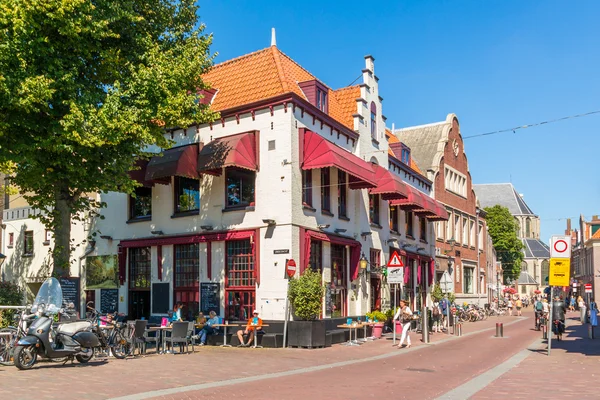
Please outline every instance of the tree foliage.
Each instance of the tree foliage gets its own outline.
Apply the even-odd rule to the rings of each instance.
[[[298,278],[292,278],[289,283],[289,298],[295,314],[298,317],[302,320],[313,320],[319,317],[322,309],[322,301],[325,289],[322,284],[321,275],[320,273],[312,271],[312,269],[308,269]]]
[[[9,282],[0,282],[0,305],[9,305],[16,306],[21,305],[23,301],[23,292],[17,284]],[[0,328],[5,328],[10,325],[11,325],[13,321],[13,317],[17,310],[9,309],[4,310],[0,310]]]
[[[136,185],[126,174],[150,144],[165,148],[171,145],[164,135],[164,127],[186,127],[216,118],[200,100],[202,90],[207,88],[200,75],[211,67],[213,58],[209,51],[212,38],[203,33],[204,26],[198,22],[196,0],[94,0],[3,0],[0,4],[0,166],[11,175],[11,182],[20,188],[31,206],[48,211],[42,221],[55,232],[54,264],[63,276],[68,270],[70,251],[73,245],[70,236],[71,218],[81,218],[85,211],[102,206],[88,194],[109,191],[132,192]]]
[[[503,270],[503,277],[505,281],[509,278],[515,281],[519,277],[522,261],[524,256],[522,252],[523,245],[517,234],[519,227],[508,209],[499,205],[494,206],[485,208],[487,215],[486,219],[492,241],[497,253],[498,260],[501,261]]]

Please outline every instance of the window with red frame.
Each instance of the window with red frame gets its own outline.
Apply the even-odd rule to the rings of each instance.
[[[174,245],[174,262],[175,266],[174,281],[174,301],[183,303],[182,318],[189,320],[194,318],[198,315],[199,311],[199,243],[192,244]]]
[[[14,245],[14,233],[10,232],[12,233],[9,233],[8,240],[8,247],[13,247]]]
[[[226,241],[226,297],[227,301],[226,314],[227,318],[233,320],[244,320],[251,316],[255,306],[255,271],[254,256],[252,246],[249,238],[245,240]]]
[[[312,170],[303,170],[302,173],[303,188],[302,193],[302,197],[303,205],[307,206],[312,207],[313,201],[312,196],[313,198],[312,181]]]
[[[370,249],[370,261],[371,269],[376,269],[380,267],[381,263],[381,251],[378,249]]]
[[[150,289],[151,275],[151,254],[150,247],[141,247],[137,248],[129,248],[129,285],[130,289]]]
[[[332,276],[331,299],[333,308],[332,311],[332,318],[346,316],[346,263],[347,265],[346,248],[344,245],[331,244],[331,262]]]

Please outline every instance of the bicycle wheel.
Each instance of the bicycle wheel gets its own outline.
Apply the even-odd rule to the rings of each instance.
[[[121,330],[115,330],[109,341],[109,345],[112,353],[115,358],[119,359],[123,359],[130,355],[131,355],[132,348],[131,344],[122,334]]]
[[[0,365],[13,365],[14,362],[13,359],[14,346],[16,342],[17,338],[17,329],[11,327],[7,328],[0,329]]]

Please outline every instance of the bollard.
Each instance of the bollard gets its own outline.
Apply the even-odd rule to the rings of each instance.
[[[545,324],[543,325],[542,326],[542,331],[543,339],[547,340],[548,338],[547,329],[547,325]]]
[[[594,329],[592,325],[590,324],[588,324],[588,333],[589,339],[594,339]]]
[[[496,337],[503,337],[503,324],[501,323],[496,323]]]
[[[457,326],[457,336],[462,336],[462,323],[458,323]]]

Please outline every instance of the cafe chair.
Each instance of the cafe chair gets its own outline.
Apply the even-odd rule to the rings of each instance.
[[[167,344],[170,344],[172,351],[174,344],[180,344],[180,350],[182,350],[184,345],[186,346],[186,352],[189,352],[189,343],[191,338],[188,337],[189,327],[189,322],[174,322],[172,325],[172,333],[170,337],[165,338]]]

